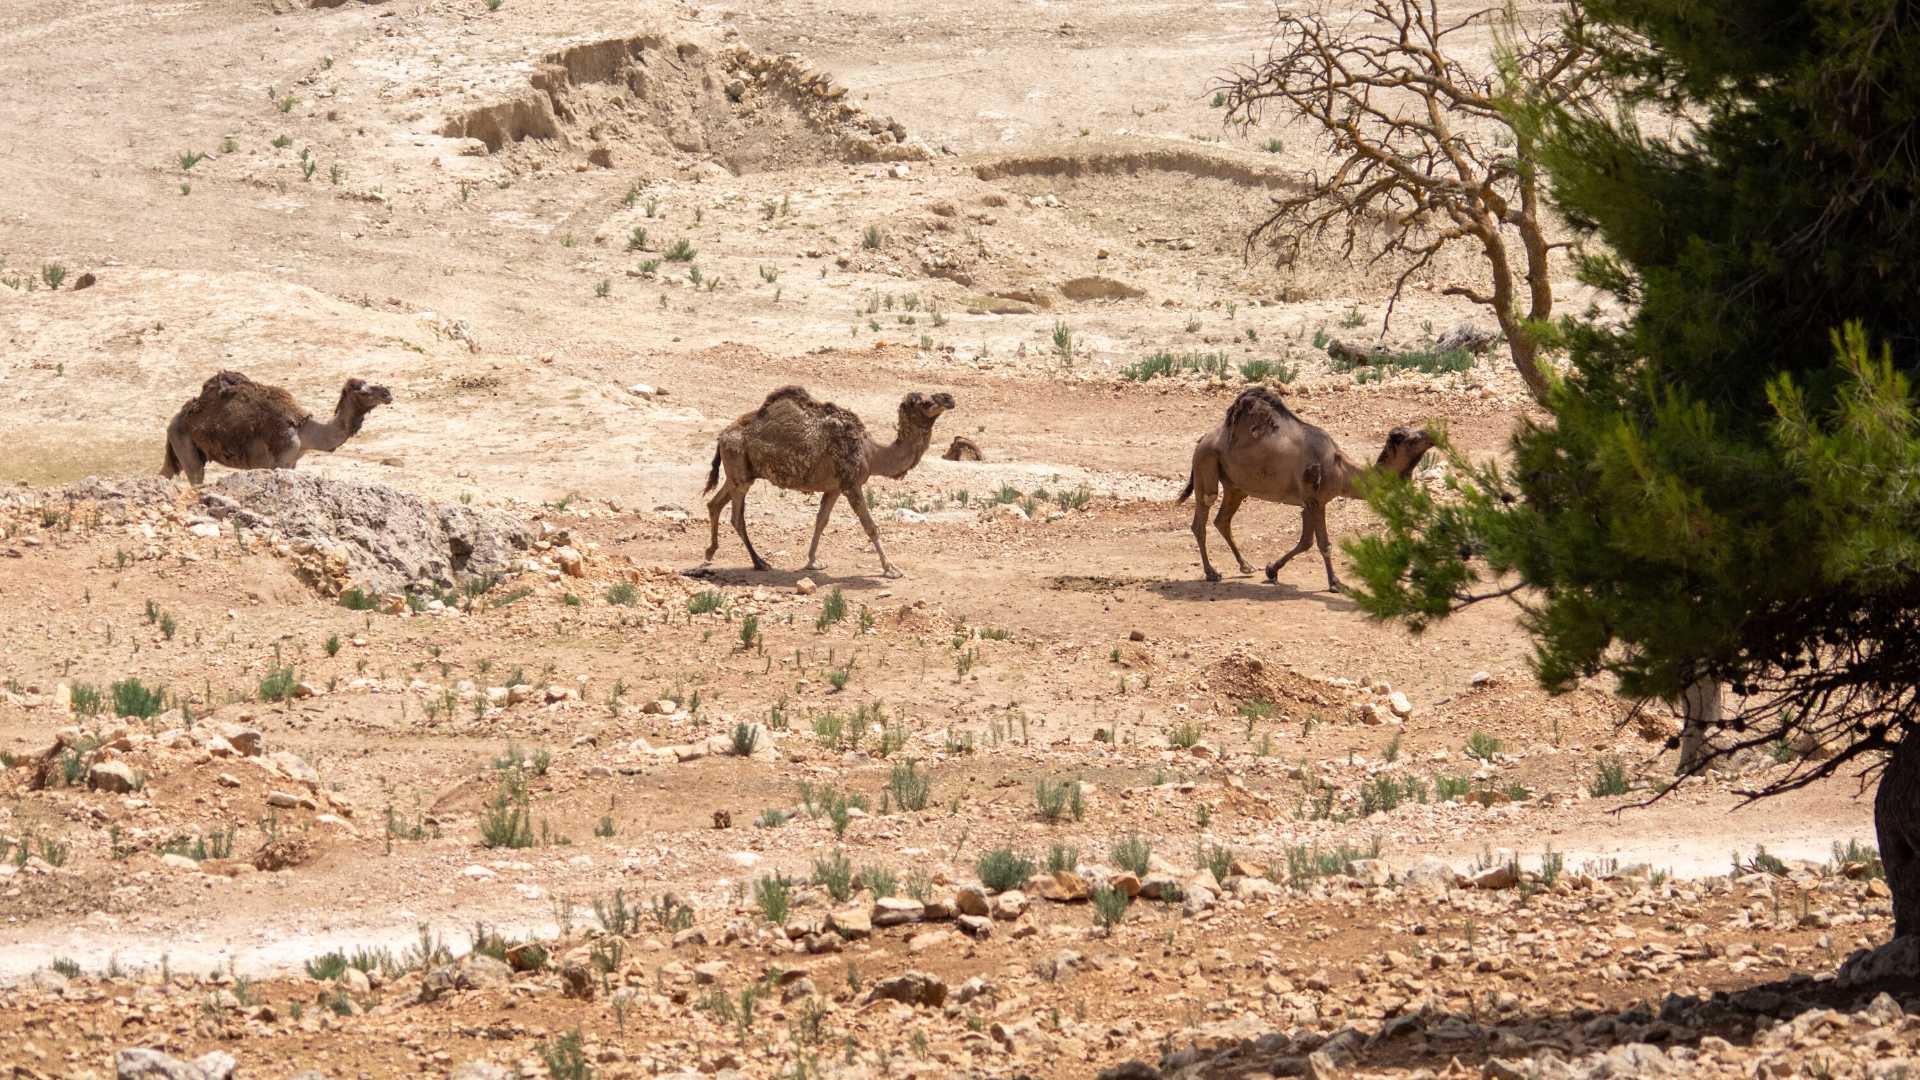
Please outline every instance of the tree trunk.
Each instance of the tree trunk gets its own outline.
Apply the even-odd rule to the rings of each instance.
[[[1501,318],[1501,322],[1507,338],[1510,354],[1515,366],[1536,402],[1543,405],[1547,402],[1548,383],[1538,364],[1537,358],[1538,346],[1530,334],[1523,327],[1509,319]]]
[[[1892,898],[1895,938],[1920,935],[1920,738],[1909,734],[1896,746],[1880,781],[1874,804],[1876,836]]]
[[[1687,775],[1698,765],[1708,732],[1716,727],[1721,717],[1721,694],[1718,682],[1710,679],[1701,679],[1690,685],[1682,695],[1683,728],[1680,738],[1680,755],[1676,775]]]

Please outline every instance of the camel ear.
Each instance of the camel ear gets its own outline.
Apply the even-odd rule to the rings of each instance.
[[[925,395],[918,391],[907,394],[906,403],[912,406],[919,407],[924,405],[926,401]]]
[[[362,391],[366,388],[365,380],[358,378],[350,378],[347,382],[347,389],[357,392]]]

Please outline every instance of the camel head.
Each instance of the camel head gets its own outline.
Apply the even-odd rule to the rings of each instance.
[[[1436,444],[1423,428],[1407,425],[1398,427],[1391,431],[1376,463],[1377,468],[1387,469],[1404,478],[1410,475],[1425,453]]]
[[[901,422],[930,427],[941,414],[957,407],[952,394],[942,392],[929,395],[913,391],[903,399],[899,409]]]
[[[393,403],[392,393],[386,387],[369,383],[360,378],[350,378],[343,386],[335,416],[345,415],[350,433],[357,433],[366,415],[378,406]]]

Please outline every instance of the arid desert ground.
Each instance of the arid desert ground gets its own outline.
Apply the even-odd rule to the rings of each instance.
[[[1495,458],[1532,403],[1499,347],[1448,374],[1338,370],[1321,346],[1330,335],[1411,348],[1485,313],[1440,291],[1481,271],[1463,254],[1414,280],[1383,331],[1392,270],[1319,249],[1282,268],[1245,242],[1273,193],[1327,162],[1309,130],[1223,127],[1214,84],[1267,45],[1267,5],[1133,0],[752,2],[9,0],[0,19],[0,394],[0,1044],[13,1076],[1495,1076],[1897,1076],[1920,1055],[1920,999],[1834,976],[1849,955],[1889,937],[1887,888],[1874,875],[1870,798],[1851,777],[1750,806],[1740,793],[1804,749],[1784,746],[1668,792],[1677,719],[1595,683],[1555,698],[1534,686],[1517,607],[1485,603],[1419,637],[1367,621],[1307,551],[1268,583],[1257,568],[1294,546],[1298,509],[1250,501],[1236,523],[1251,575],[1209,534],[1220,583],[1204,581],[1181,492],[1194,443],[1254,378],[1368,464],[1393,427],[1439,425],[1473,459]],[[787,383],[852,409],[883,444],[908,393],[953,395],[915,469],[867,484],[891,579],[844,501],[804,573],[816,497],[755,485],[746,524],[772,571],[756,572],[725,514],[710,563],[704,484],[720,430]],[[286,473],[209,470],[204,488],[160,479],[169,418],[221,369],[282,386],[324,419],[349,376],[392,391],[349,442]],[[1364,502],[1330,511],[1334,545],[1376,526]],[[1413,479],[1441,487],[1449,463],[1430,453]],[[1128,377],[1156,353],[1175,358],[1168,376]],[[1564,271],[1564,306],[1601,305]],[[941,456],[955,436],[978,445],[979,461]]]

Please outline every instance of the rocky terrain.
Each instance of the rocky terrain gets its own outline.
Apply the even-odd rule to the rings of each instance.
[[[1418,638],[1367,622],[1308,553],[1280,573],[1203,581],[1181,489],[1194,444],[1244,386],[1265,381],[1364,462],[1398,424],[1443,424],[1466,455],[1493,457],[1529,399],[1497,346],[1439,371],[1352,364],[1331,343],[1419,352],[1484,316],[1439,291],[1474,264],[1436,263],[1383,320],[1393,273],[1323,250],[1279,269],[1242,247],[1271,192],[1321,162],[1305,131],[1222,129],[1211,80],[1265,44],[1258,5],[781,3],[732,7],[533,0],[336,4],[21,0],[0,15],[16,84],[59,90],[0,99],[12,153],[0,162],[0,388],[0,600],[0,1059],[18,1076],[1346,1077],[1903,1076],[1920,1060],[1920,957],[1896,945],[1866,799],[1851,776],[1750,806],[1740,793],[1821,747],[1780,745],[1673,788],[1675,719],[1591,685],[1554,699],[1534,688],[1516,608],[1481,605]],[[721,428],[787,382],[848,406],[883,440],[909,391],[954,395],[922,463],[868,496],[899,579],[889,579],[844,505],[803,574],[815,499],[756,485],[746,520],[772,571],[756,573],[726,520],[711,563],[702,487]],[[167,419],[218,369],[280,384],[315,409],[357,375],[394,394],[337,453],[309,453],[294,473],[210,471],[204,488],[158,478]],[[1298,511],[1250,502],[1236,535],[1256,565],[1293,545]],[[1328,514],[1336,541],[1371,528],[1366,506],[1342,500]],[[1451,466],[1431,454],[1413,478],[1440,491]],[[956,435],[979,446],[979,461],[940,456]]]

